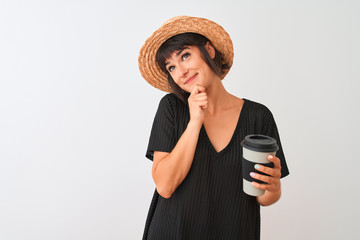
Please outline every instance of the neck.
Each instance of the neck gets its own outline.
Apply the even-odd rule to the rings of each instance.
[[[224,109],[226,106],[231,100],[232,95],[231,94],[227,92],[222,83],[221,79],[218,76],[206,90],[208,101],[208,103],[207,112],[211,114],[212,115]]]

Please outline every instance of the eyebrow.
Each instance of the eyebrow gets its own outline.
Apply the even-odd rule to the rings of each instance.
[[[188,47],[182,47],[184,48],[180,49],[180,51],[176,53],[176,56],[178,56],[186,49],[191,49]],[[170,63],[168,62],[166,62],[165,65],[166,66]]]

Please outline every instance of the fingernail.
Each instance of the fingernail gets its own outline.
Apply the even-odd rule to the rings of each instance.
[[[270,157],[268,158],[273,159],[273,156],[271,155],[268,156]]]
[[[251,177],[255,177],[255,173],[253,172],[251,172],[250,175]]]
[[[255,167],[255,169],[260,169],[260,165],[256,164]]]

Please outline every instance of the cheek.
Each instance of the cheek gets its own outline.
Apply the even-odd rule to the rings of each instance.
[[[180,72],[175,70],[172,72],[171,72],[170,76],[171,76],[174,82],[178,85],[182,82],[179,80],[181,79]]]
[[[179,85],[179,81],[177,77],[176,78],[176,74],[173,73],[169,75],[171,76],[171,77],[176,84]]]
[[[173,74],[170,74],[171,77],[176,84],[178,84],[178,81],[175,75],[176,74],[171,73]]]

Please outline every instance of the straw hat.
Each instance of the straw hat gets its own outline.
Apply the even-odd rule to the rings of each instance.
[[[189,32],[197,33],[206,37],[211,41],[215,48],[223,54],[225,60],[231,68],[233,61],[233,45],[229,35],[222,27],[214,22],[204,18],[185,16],[178,16],[168,20],[147,39],[141,49],[139,54],[138,61],[140,72],[145,80],[154,87],[166,92],[171,92],[173,91],[168,83],[167,74],[162,71],[156,62],[156,54],[161,45],[169,38],[178,34]],[[230,69],[229,67],[221,77],[222,80]]]

